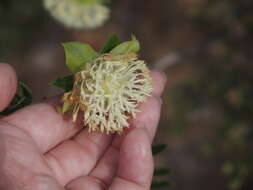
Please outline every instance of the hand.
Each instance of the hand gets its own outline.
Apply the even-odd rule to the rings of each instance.
[[[161,104],[159,97],[163,90],[166,78],[158,72],[152,72],[154,84],[153,96],[148,99],[148,101],[140,106],[141,112],[136,119],[131,121],[131,127],[121,135],[108,135],[95,132],[89,133],[87,128],[83,128],[77,123],[73,123],[71,119],[67,120],[57,113],[52,103],[41,103],[29,106],[1,119],[0,122],[0,189],[9,190],[107,190],[148,190],[152,181],[153,167],[153,161],[151,149],[151,143],[154,137],[159,120]],[[10,103],[16,91],[17,81],[15,72],[8,64],[0,64],[0,112]]]

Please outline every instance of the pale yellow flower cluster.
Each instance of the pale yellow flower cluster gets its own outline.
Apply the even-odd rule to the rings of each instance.
[[[70,27],[78,29],[90,29],[95,28],[101,26],[109,19],[110,15],[110,9],[100,3],[95,2],[90,2],[74,0],[44,0],[44,6],[50,13],[54,18],[68,27]]]
[[[135,54],[118,55],[104,54],[91,61],[83,71],[79,72],[75,75],[75,83],[72,91],[65,94],[64,101],[71,101],[73,104],[73,120],[75,121],[80,110],[84,111],[84,124],[88,126],[91,131],[99,131],[108,133],[112,133],[116,132],[121,133],[124,127],[129,127],[128,121],[130,117],[134,117],[138,110],[137,108],[139,103],[144,102],[147,96],[149,96],[152,90],[151,78],[149,74],[149,70],[144,61],[138,60]]]

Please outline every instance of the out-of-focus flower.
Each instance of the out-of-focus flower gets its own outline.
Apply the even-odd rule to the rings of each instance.
[[[103,25],[109,18],[110,16],[110,9],[103,4],[102,0],[44,0],[44,6],[50,13],[54,18],[68,27],[71,27],[77,29],[91,29],[96,28]]]

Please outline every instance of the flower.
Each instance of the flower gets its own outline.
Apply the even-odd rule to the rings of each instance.
[[[143,60],[138,60],[136,54],[131,53],[123,55],[109,54],[103,54],[95,58],[88,63],[85,69],[75,74],[75,82],[72,91],[65,93],[63,100],[65,105],[72,105],[66,107],[72,107],[73,113],[73,121],[75,121],[80,110],[84,112],[84,124],[88,126],[90,131],[99,131],[108,133],[112,133],[116,132],[121,133],[124,127],[129,127],[128,119],[135,116],[138,111],[138,104],[145,101],[146,97],[149,96],[152,90],[151,78],[149,74],[149,70]]]
[[[69,27],[75,28],[78,29],[90,29],[98,27],[103,25],[105,21],[109,20],[110,14],[110,9],[103,5],[102,2],[94,0],[44,0],[44,6],[50,13],[55,19]]]

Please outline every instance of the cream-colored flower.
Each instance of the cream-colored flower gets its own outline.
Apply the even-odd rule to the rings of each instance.
[[[44,6],[50,13],[55,19],[69,27],[72,27],[78,29],[90,29],[98,27],[102,25],[109,19],[110,15],[110,9],[94,0],[60,0],[44,0]]]
[[[136,54],[116,55],[108,54],[104,54],[92,60],[83,71],[76,73],[74,86],[71,92],[65,93],[63,100],[69,104],[71,104],[73,108],[73,120],[75,121],[80,110],[84,111],[84,124],[88,126],[91,131],[99,131],[109,133],[122,132],[123,128],[129,126],[128,121],[129,117],[134,117],[138,110],[137,108],[139,103],[144,102],[147,96],[149,96],[152,90],[151,79],[149,74],[149,70],[146,66],[145,62],[137,59]]]

